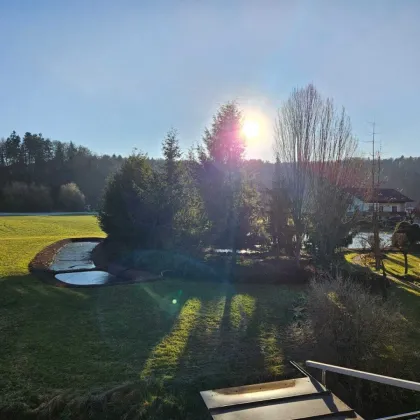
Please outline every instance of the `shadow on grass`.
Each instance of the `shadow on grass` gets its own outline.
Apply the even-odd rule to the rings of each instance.
[[[0,355],[0,384],[5,391],[0,408],[0,416],[20,417],[26,415],[40,418],[67,416],[75,418],[103,418],[105,408],[118,418],[130,413],[136,418],[161,418],[188,419],[205,418],[209,415],[199,395],[200,390],[269,380],[286,376],[283,359],[272,355],[282,354],[280,331],[287,324],[291,304],[302,289],[281,286],[259,285],[232,285],[191,282],[173,279],[150,283],[91,289],[58,288],[46,284],[29,275],[8,277],[0,280],[0,329],[2,333],[2,351]],[[147,375],[139,377],[148,365]]]
[[[201,389],[243,385],[247,383],[255,383],[278,379],[293,372],[284,360],[281,338],[282,332],[290,321],[291,309],[294,301],[302,289],[281,287],[274,288],[269,286],[225,284],[211,299],[203,303],[200,313],[200,319],[191,333],[176,375],[177,380],[193,381],[201,384]]]
[[[198,382],[203,386],[211,388],[222,386],[238,385],[243,384],[247,377],[255,378],[259,375],[264,376],[264,366],[258,340],[259,334],[259,324],[261,316],[257,299],[253,296],[241,293],[231,285],[227,284],[222,292],[204,303],[200,312],[200,319],[189,336],[183,357],[180,361],[176,377]]]
[[[60,288],[47,285],[30,275],[5,277],[0,279],[0,329],[2,336],[2,350],[0,354],[0,372],[2,389],[8,389],[3,394],[0,410],[6,406],[13,406],[30,409],[39,404],[39,398],[55,395],[57,391],[65,389],[86,390],[110,386],[114,384],[138,379],[138,374],[150,351],[170,330],[179,310],[163,311],[157,302],[149,297],[146,291],[133,285],[96,289],[78,289]]]
[[[395,264],[396,264],[404,268],[404,262],[400,260],[397,258],[392,257],[388,254],[386,254],[384,259],[385,261],[388,260]],[[410,263],[408,266],[410,267]]]
[[[391,263],[399,265],[403,270],[405,267],[404,261],[396,258],[391,257],[390,254],[386,254],[385,258],[384,259],[385,261],[390,259]],[[417,267],[409,262],[408,264],[408,268],[411,269],[416,269]],[[403,256],[402,257],[403,259]],[[410,262],[410,259],[409,260]]]

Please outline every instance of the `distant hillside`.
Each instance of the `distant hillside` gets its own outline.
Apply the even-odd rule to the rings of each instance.
[[[72,142],[68,143],[50,140],[41,134],[35,134],[27,132],[21,137],[14,131],[7,138],[0,139],[0,211],[9,211],[3,200],[2,194],[6,186],[15,182],[27,184],[35,184],[45,186],[50,192],[52,201],[56,202],[60,186],[67,183],[76,183],[86,198],[86,203],[92,208],[98,207],[107,178],[120,167],[124,159],[121,155],[98,155],[85,147],[76,145]],[[395,189],[414,200],[416,205],[420,203],[420,157],[402,157],[394,159],[385,159],[381,161],[381,187]],[[261,189],[271,187],[274,169],[274,163],[251,159],[245,162],[245,167],[253,175]],[[371,169],[371,164],[369,160],[363,160],[361,177],[369,180]],[[150,159],[153,168],[158,169],[162,167],[163,159]]]
[[[415,201],[415,205],[420,203],[420,157],[401,157],[395,159],[394,158],[381,160],[380,184],[382,188],[394,188]],[[261,185],[269,188],[272,184],[272,180],[274,169],[274,164],[269,162],[264,162],[260,160],[251,160],[247,162],[248,170],[255,174],[255,177]],[[368,160],[364,160],[362,172],[365,172],[366,179],[370,179],[371,167],[371,162]]]

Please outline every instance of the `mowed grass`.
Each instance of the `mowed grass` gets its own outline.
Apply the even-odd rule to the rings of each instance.
[[[35,254],[41,250],[46,246],[63,238],[86,237],[90,236],[97,237],[105,237],[104,233],[100,230],[96,218],[91,216],[0,216],[0,277],[7,276],[13,274],[28,274],[28,264]]]
[[[408,273],[412,281],[416,277],[418,278],[412,283],[393,276],[404,276],[404,257],[402,253],[387,253],[384,261],[384,265],[387,273],[391,275],[389,277],[394,286],[392,291],[402,304],[401,309],[409,321],[412,325],[413,347],[418,348],[420,341],[420,258],[418,254],[409,254],[408,259],[409,269]],[[373,271],[375,270],[374,259],[369,255],[350,252],[344,255],[346,261],[351,264],[356,270],[358,266],[366,267]]]
[[[48,244],[67,237],[103,236],[93,216],[0,217],[0,414],[16,418],[24,415],[57,418],[160,418],[187,419],[210,418],[199,395],[199,390],[281,378],[288,374],[285,360],[289,357],[283,345],[284,332],[293,316],[291,308],[303,289],[266,285],[233,285],[177,280],[165,280],[149,283],[89,289],[60,288],[46,285],[28,273],[28,264],[35,254]]]
[[[404,255],[398,252],[387,252],[384,261],[384,265],[387,272],[388,273],[395,276],[404,276],[405,272],[405,268]],[[408,265],[408,275],[413,277],[417,277],[420,282],[420,254],[411,254],[407,255]],[[374,270],[375,264],[374,260],[371,255],[365,254],[366,255],[361,254],[361,261],[362,265]],[[346,261],[352,262],[359,254],[354,252],[350,252],[345,255]]]
[[[388,253],[384,262],[386,269],[390,274],[402,276],[404,275],[404,257],[402,253]],[[408,275],[417,277],[420,282],[420,254],[408,254]]]

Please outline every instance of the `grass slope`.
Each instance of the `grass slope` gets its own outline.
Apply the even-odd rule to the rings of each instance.
[[[28,273],[27,267],[30,260],[41,250],[46,246],[61,239],[75,237],[85,237],[92,236],[105,237],[104,233],[100,230],[95,216],[5,216],[0,218],[0,277],[6,276],[24,274]]]
[[[30,217],[0,217],[0,335],[2,340],[0,355],[0,415],[13,417],[41,415],[68,418],[140,418],[206,418],[207,413],[197,391],[202,389],[243,384],[248,381],[273,379],[285,374],[285,355],[282,346],[282,334],[292,315],[290,311],[291,303],[299,296],[301,289],[263,285],[242,285],[235,287],[219,284],[167,280],[152,283],[92,289],[70,289],[48,286],[28,274],[27,265],[35,254],[48,244],[67,237],[103,236],[93,216]],[[128,382],[132,384],[126,387],[120,385]]]
[[[418,288],[420,285],[420,258],[418,254],[409,254],[408,259],[409,269],[408,274],[414,277],[418,277],[418,281],[414,281],[416,287],[405,281],[393,276],[404,276],[404,257],[402,253],[387,253],[384,262],[385,269],[392,276],[389,277],[394,284],[393,292],[402,304],[402,311],[413,326],[412,333],[413,343],[413,347],[417,348],[420,341],[420,292]],[[349,263],[356,269],[360,266],[369,268],[370,270],[375,271],[374,258],[367,254],[363,255],[355,252],[345,254],[345,260]]]
[[[404,254],[397,252],[389,252],[385,254],[384,264],[386,272],[394,276],[400,277],[404,276],[405,272]],[[345,255],[346,261],[353,263],[359,258],[359,265],[367,267],[373,271],[375,270],[375,263],[373,257],[368,254],[361,254],[354,252],[350,252]],[[416,277],[420,283],[420,254],[408,254],[408,275],[415,279]]]

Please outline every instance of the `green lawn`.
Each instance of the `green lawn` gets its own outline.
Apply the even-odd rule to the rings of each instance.
[[[387,252],[384,261],[386,272],[394,276],[404,276],[405,272],[404,254],[397,252]],[[345,255],[345,259],[349,262],[354,262],[356,257],[356,262],[359,255],[361,256],[357,264],[367,267],[374,271],[374,260],[369,254],[361,254],[354,252],[350,252]],[[417,278],[420,283],[420,254],[408,254],[408,275],[413,278]]]
[[[404,257],[402,253],[388,253],[386,258],[384,262],[386,269],[390,274],[402,276],[404,275]],[[420,254],[408,254],[408,275],[416,277],[420,280]]]
[[[400,253],[387,253],[384,263],[385,269],[391,276],[390,278],[395,287],[392,288],[393,292],[400,301],[402,305],[402,311],[413,326],[413,339],[414,347],[418,347],[418,343],[420,343],[420,289],[415,285],[420,286],[420,256],[412,254],[408,255],[408,259],[409,269],[408,274],[415,277],[418,276],[418,281],[413,285],[401,279],[394,277],[395,275],[400,276],[404,276],[404,256]],[[367,255],[362,255],[356,252],[350,252],[345,255],[345,260],[350,263],[355,267],[359,265],[370,269],[374,272],[374,262],[373,258]]]
[[[63,238],[96,236],[105,237],[104,233],[99,228],[95,216],[0,216],[0,277],[9,276],[13,274],[21,275],[28,273],[27,267],[30,260],[41,250],[46,246]]]
[[[90,289],[58,288],[44,284],[28,273],[28,264],[35,254],[48,244],[67,237],[103,236],[93,216],[0,217],[0,418],[5,413],[11,417],[45,415],[68,418],[109,418],[145,418],[189,419],[206,418],[206,411],[198,394],[199,390],[278,378],[286,374],[285,360],[288,356],[282,347],[282,334],[292,315],[290,308],[302,289],[282,286],[256,285],[239,285],[232,287],[220,284],[167,280],[152,283]],[[106,406],[106,415],[100,411]]]

